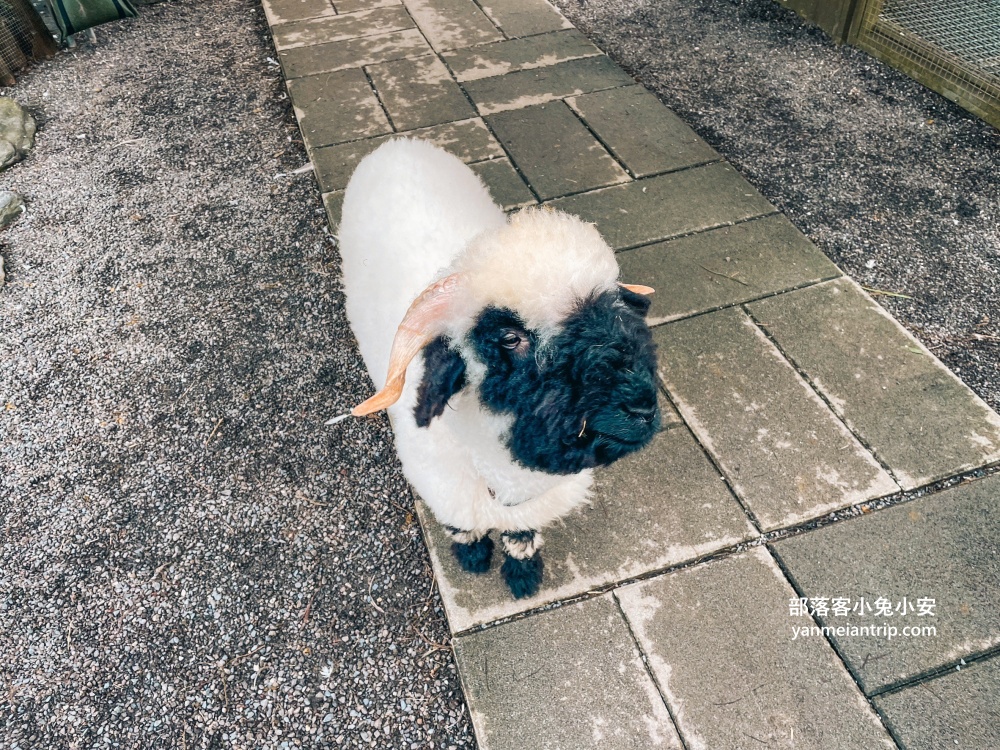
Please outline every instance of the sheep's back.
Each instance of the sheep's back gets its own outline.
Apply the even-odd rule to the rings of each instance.
[[[378,389],[384,384],[391,344],[397,326],[414,298],[444,271],[475,235],[506,224],[504,212],[494,203],[480,179],[461,160],[426,142],[401,138],[386,143],[361,162],[349,182],[344,199],[339,235],[347,314],[370,375]]]

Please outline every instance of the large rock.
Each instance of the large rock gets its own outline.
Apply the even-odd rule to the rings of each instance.
[[[20,160],[34,145],[34,137],[36,125],[32,116],[13,99],[6,97],[0,97],[0,171]]]
[[[0,191],[0,230],[13,222],[25,209],[24,202],[22,196],[15,192],[9,191]]]

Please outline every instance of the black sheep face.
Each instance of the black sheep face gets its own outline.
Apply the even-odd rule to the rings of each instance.
[[[581,302],[556,334],[544,342],[510,309],[491,307],[482,312],[468,337],[477,356],[487,369],[478,396],[487,409],[514,417],[507,442],[514,459],[526,467],[556,474],[572,474],[591,467],[606,465],[649,444],[659,426],[654,342],[643,317],[650,302],[644,297],[623,288],[616,292],[606,292]],[[449,397],[465,385],[465,362],[440,338],[425,349],[426,366],[415,415],[418,425],[424,426],[443,411]]]

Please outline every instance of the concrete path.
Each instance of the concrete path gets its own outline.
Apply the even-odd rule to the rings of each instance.
[[[1000,561],[1000,475],[982,470],[1000,461],[1000,419],[689,129],[541,0],[264,0],[281,64],[332,224],[337,224],[342,191],[359,159],[397,132],[433,140],[469,163],[506,208],[545,203],[593,221],[618,252],[624,280],[657,288],[650,314],[659,347],[665,426],[650,448],[602,473],[593,506],[545,533],[546,578],[538,595],[512,601],[496,570],[478,578],[459,571],[441,528],[418,506],[454,638],[454,651],[480,744],[485,748],[740,748],[999,747],[995,697],[1000,690]]]

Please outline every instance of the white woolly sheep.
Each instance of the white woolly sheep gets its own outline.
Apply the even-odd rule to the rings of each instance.
[[[455,556],[466,571],[481,573],[489,569],[493,545],[488,532],[499,531],[506,557],[501,572],[515,598],[535,594],[542,578],[540,529],[587,501],[594,467],[607,464],[648,444],[659,425],[654,348],[645,319],[648,288],[620,285],[615,255],[593,226],[558,210],[528,209],[507,218],[474,172],[454,156],[418,140],[392,140],[364,159],[352,176],[344,198],[339,235],[347,313],[368,370],[379,392],[351,412],[357,417],[388,408],[405,476],[452,537]]]

